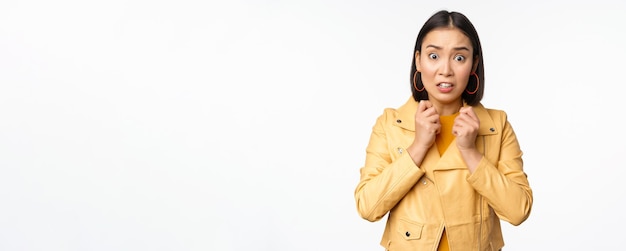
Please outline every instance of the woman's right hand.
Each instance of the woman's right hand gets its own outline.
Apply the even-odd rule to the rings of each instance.
[[[432,146],[435,141],[436,135],[441,131],[441,126],[438,112],[429,100],[424,100],[419,102],[415,117],[415,135],[413,143],[409,146],[407,150],[411,156],[416,165],[420,165],[429,148]]]

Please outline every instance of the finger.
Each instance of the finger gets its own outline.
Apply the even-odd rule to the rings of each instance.
[[[433,107],[433,104],[428,100],[423,100],[419,103],[424,103],[424,105],[428,108]]]
[[[439,116],[439,115],[435,107],[432,107],[428,108],[425,112],[428,116],[432,116],[437,118],[438,120]]]
[[[440,125],[438,120],[434,127],[435,134],[439,134],[441,131],[441,123]]]
[[[418,111],[422,112],[426,110],[431,107],[432,107],[432,103],[431,105],[430,101],[426,100],[423,100],[418,103]]]
[[[460,133],[468,128],[472,128],[473,126],[476,122],[466,117],[467,118],[463,118],[457,117],[452,127],[453,130],[457,130]]]
[[[472,121],[472,120],[467,114],[463,113],[461,113],[455,118],[453,126],[461,126],[466,125]]]
[[[441,123],[440,122],[439,116],[435,116],[437,115],[433,116],[429,116],[427,119],[428,122],[434,127],[441,127]]]
[[[423,123],[420,123],[425,127],[431,129],[435,127],[436,126],[440,126],[439,117],[437,116],[426,116],[428,117],[423,117],[419,120]]]
[[[463,129],[464,126],[463,125],[459,123],[455,123],[452,128],[453,132],[459,133],[459,131]]]
[[[472,116],[471,112],[466,111],[463,113],[459,114],[455,120],[455,125],[457,124],[470,127],[477,127],[481,124],[480,123],[476,115],[474,113]]]
[[[439,115],[435,107],[433,106],[429,107],[423,112],[423,113],[427,115],[428,116],[434,116],[439,117]]]
[[[428,108],[422,111],[417,111],[419,112],[415,113],[424,118],[429,118],[430,122],[431,121],[434,119],[432,118],[438,118],[439,116],[437,113],[435,108],[433,107],[429,108]]]
[[[479,121],[479,120],[473,109],[473,107],[469,106],[466,107],[462,107],[459,112],[461,114],[459,115],[464,114],[468,116],[473,120],[475,121]]]
[[[462,118],[467,117],[472,118],[472,114],[473,112],[471,108],[472,107],[462,107],[459,112],[459,116],[458,117]]]
[[[465,107],[461,107],[459,111],[461,113],[465,113],[472,108],[470,107],[472,106],[463,106]]]
[[[464,127],[462,125],[456,124],[455,124],[452,129],[452,133],[457,137],[458,137],[463,134]]]
[[[453,126],[453,130],[456,130],[459,135],[463,135],[469,133],[470,131],[477,130],[479,127],[479,122],[472,120],[469,116],[465,115],[465,118],[461,118],[457,117]]]

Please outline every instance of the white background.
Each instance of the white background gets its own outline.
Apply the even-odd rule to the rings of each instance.
[[[525,168],[536,198],[530,218],[517,228],[503,222],[506,250],[614,250],[624,246],[621,227],[626,223],[625,184],[624,81],[626,46],[624,31],[626,3],[614,1],[544,3],[536,2],[502,3],[498,1],[358,1],[354,0],[242,1],[13,1],[0,2],[0,250],[378,250],[384,222],[369,223],[358,216],[353,196],[373,122],[385,107],[398,107],[410,97],[409,72],[416,34],[429,16],[441,9],[460,11],[470,18],[479,32],[484,52],[486,79],[484,106],[506,110],[524,151]]]

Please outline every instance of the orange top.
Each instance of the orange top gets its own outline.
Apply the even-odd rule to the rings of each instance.
[[[455,118],[459,115],[458,111],[457,113],[450,115],[440,116],[441,129],[439,134],[437,134],[435,141],[440,155],[443,155],[450,143],[454,140],[455,136],[452,134],[452,130],[454,123]]]

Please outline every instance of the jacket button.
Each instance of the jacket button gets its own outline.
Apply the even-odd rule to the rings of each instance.
[[[397,123],[400,123],[403,122],[399,119],[396,120]]]
[[[408,231],[404,234],[408,237],[410,237],[411,233],[410,235],[410,231],[409,233]]]
[[[489,129],[491,132],[495,132],[495,128],[491,128]]]

